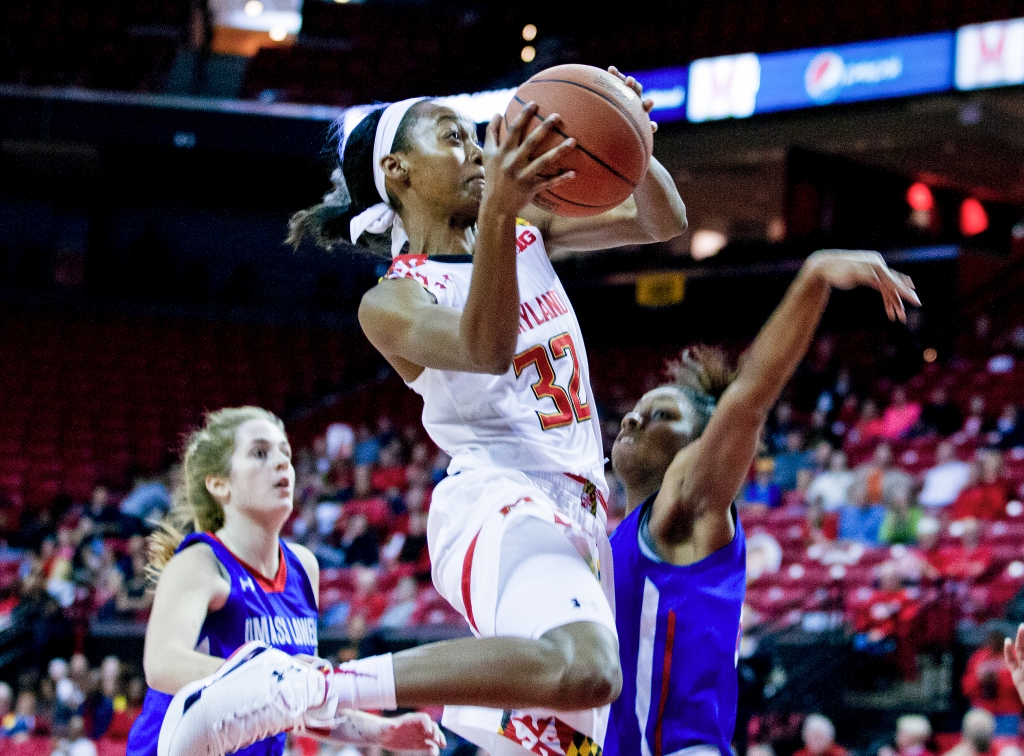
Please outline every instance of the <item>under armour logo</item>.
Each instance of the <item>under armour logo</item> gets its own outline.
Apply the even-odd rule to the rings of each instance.
[[[253,581],[251,577],[242,577],[238,580],[242,591],[248,590],[255,593],[255,586]]]
[[[272,674],[276,679],[278,682],[282,682],[284,677],[283,673],[276,670],[272,672]]]
[[[571,600],[574,607],[577,608],[581,608],[581,605],[577,598],[572,598]]]

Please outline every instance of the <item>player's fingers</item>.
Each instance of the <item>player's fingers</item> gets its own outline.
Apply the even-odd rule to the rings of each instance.
[[[1024,655],[1024,622],[1018,628],[1015,640],[1015,646],[1014,650],[1016,659],[1020,660]]]
[[[1003,649],[1005,662],[1011,671],[1015,669],[1017,665],[1016,659],[1014,658],[1015,654],[1013,646],[1013,643],[1010,638],[1004,638],[1004,645]]]
[[[485,149],[492,150],[499,146],[499,138],[500,124],[503,117],[500,113],[496,113],[492,117],[486,129],[485,138]]]
[[[538,108],[537,104],[531,101],[515,118],[509,128],[508,138],[502,146],[507,146],[510,148],[516,148],[520,146],[523,141],[523,136],[525,132],[526,126],[536,113]]]
[[[654,121],[651,121],[652,133],[656,133],[658,130],[658,123]]]
[[[911,279],[905,275],[887,268],[886,270],[888,275],[901,298],[920,306],[920,301],[914,289]]]
[[[529,134],[526,138],[522,140],[519,151],[519,157],[526,162],[533,158],[540,145],[549,135],[553,131],[559,128],[562,124],[561,118],[557,113],[553,113],[548,117],[542,120],[542,123]]]
[[[576,146],[576,139],[570,138],[533,160],[523,169],[521,174],[523,177],[543,175],[545,173],[551,173],[550,170],[544,170],[558,164],[559,160]]]
[[[549,190],[574,179],[576,175],[575,171],[570,170],[546,180],[538,184],[534,188],[535,195],[544,191]]]

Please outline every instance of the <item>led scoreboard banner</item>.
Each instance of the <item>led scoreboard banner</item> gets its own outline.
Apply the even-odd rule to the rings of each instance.
[[[945,91],[952,88],[953,36],[950,32],[831,47],[760,55],[746,54],[694,61],[690,66],[687,119],[694,122],[726,118],[743,118],[754,114],[806,108],[836,103],[862,101]]]
[[[956,33],[956,53],[955,84],[957,89],[964,90],[1020,84],[1024,83],[1024,18],[1010,21],[996,22],[962,27]]]
[[[749,53],[696,60],[689,65],[632,73],[654,103],[652,119],[663,123],[682,120],[701,122],[823,106],[952,91],[1024,84],[1024,18],[961,27],[956,33],[945,32],[819,48],[764,54]],[[504,111],[515,90],[507,89],[439,98],[483,124],[495,113]],[[345,111],[344,130],[347,135],[370,108],[360,105]]]

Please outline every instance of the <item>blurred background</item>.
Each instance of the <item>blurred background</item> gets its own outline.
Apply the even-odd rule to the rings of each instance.
[[[736,750],[764,756],[920,755],[1020,756],[1020,704],[999,661],[1000,638],[1024,618],[1024,303],[1024,6],[1011,0],[733,0],[636,3],[626,8],[527,0],[512,7],[469,2],[276,0],[29,0],[0,8],[0,754],[119,754],[142,697],[141,657],[148,606],[144,537],[169,501],[181,436],[213,408],[254,402],[283,416],[298,454],[296,508],[286,536],[312,548],[321,561],[321,652],[348,658],[466,633],[464,622],[431,588],[424,527],[432,490],[448,463],[422,432],[419,402],[364,340],[354,317],[359,297],[383,272],[374,261],[282,245],[290,213],[315,203],[330,186],[329,128],[339,118],[350,129],[368,104],[424,94],[447,96],[481,122],[503,109],[516,85],[544,67],[569,62],[617,66],[643,82],[656,101],[656,156],[671,170],[689,210],[690,231],[670,244],[568,257],[555,262],[588,339],[606,445],[640,393],[662,381],[664,361],[694,341],[721,344],[735,356],[746,347],[808,253],[822,247],[872,248],[915,279],[924,306],[903,326],[890,324],[870,292],[836,293],[817,341],[772,416],[764,449],[740,498],[750,557]],[[622,517],[622,493],[612,475],[612,526]],[[294,753],[317,754],[316,743],[296,740]]]

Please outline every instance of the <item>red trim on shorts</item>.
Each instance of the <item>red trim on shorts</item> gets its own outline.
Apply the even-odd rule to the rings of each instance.
[[[280,593],[284,591],[287,583],[287,561],[281,545],[279,543],[279,569],[273,581],[269,580],[256,569],[244,561],[228,548],[216,534],[211,532],[210,536],[223,546],[254,579],[266,593]]]
[[[479,531],[473,538],[468,548],[464,559],[461,583],[462,594],[464,605],[466,610],[467,618],[473,629],[480,632],[475,622],[472,605],[471,590],[471,575],[472,563],[476,545],[481,531]]]
[[[595,492],[599,502],[607,516],[608,508],[605,498],[601,492],[589,479],[585,477],[569,473],[564,473],[567,477],[580,484],[585,486],[588,484],[595,486]]]
[[[667,618],[667,626],[665,651],[662,674],[662,681],[660,698],[654,733],[654,756],[662,756],[663,751],[662,744],[662,730],[663,718],[668,696],[676,619],[675,610],[669,610]]]

